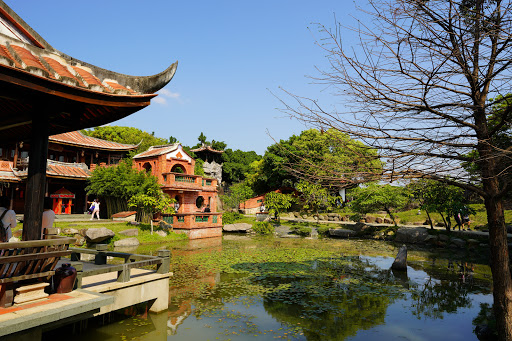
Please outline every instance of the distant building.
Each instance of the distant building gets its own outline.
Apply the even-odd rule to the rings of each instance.
[[[217,179],[218,184],[222,184],[222,168],[223,164],[222,159],[222,154],[225,151],[215,150],[210,146],[204,144],[199,148],[190,150],[197,155],[197,157],[204,161],[203,168],[206,176]]]
[[[54,198],[53,208],[56,214],[84,213],[87,209],[86,180],[91,176],[91,172],[98,166],[104,166],[115,165],[131,151],[137,148],[137,145],[125,144],[118,143],[87,136],[78,131],[74,131],[50,136],[49,139],[45,195]],[[11,198],[11,204],[16,213],[24,213],[25,189],[29,161],[28,156],[30,143],[17,142],[0,144],[0,194]]]
[[[261,206],[265,205],[265,196],[268,192],[263,194],[262,194],[246,200],[239,204],[239,210],[245,214],[254,214],[260,211]],[[299,194],[296,190],[290,187],[282,187],[271,192],[286,194]]]
[[[222,235],[222,214],[217,212],[217,179],[194,175],[195,161],[190,155],[185,152],[180,144],[176,143],[167,145],[153,146],[146,151],[134,156],[134,167],[139,171],[143,170],[157,177],[163,191],[176,200],[179,206],[177,213],[172,215],[168,214],[162,214],[162,219],[172,225],[175,231],[180,231],[186,233],[190,239],[217,237]]]

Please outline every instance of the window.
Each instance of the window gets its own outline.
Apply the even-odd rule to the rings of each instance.
[[[58,161],[63,162],[65,161],[65,157],[61,155],[60,157],[59,155]]]
[[[21,158],[27,158],[29,155],[28,151],[22,151],[21,154]]]
[[[204,202],[204,198],[201,196],[199,196],[196,200],[196,206],[197,208],[201,208],[203,206]]]

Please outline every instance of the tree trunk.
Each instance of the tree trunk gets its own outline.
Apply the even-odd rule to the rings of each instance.
[[[444,216],[440,211],[439,213],[440,215],[443,220],[444,226],[445,224],[445,230],[446,228],[447,232],[450,232],[450,229],[448,224]]]
[[[393,214],[392,214],[390,209],[386,207],[385,210],[389,215],[393,222],[396,227],[397,225],[397,223]]]
[[[487,198],[485,200],[489,230],[489,240],[491,251],[490,265],[493,277],[493,287],[494,309],[499,340],[512,340],[512,279],[509,267],[509,256],[505,223],[504,217],[503,204],[501,199]]]
[[[434,229],[433,222],[429,214],[428,210],[425,209],[425,213],[426,212],[429,223],[432,230]]]

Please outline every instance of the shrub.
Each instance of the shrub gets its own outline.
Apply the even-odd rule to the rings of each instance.
[[[306,237],[311,235],[312,229],[308,227],[299,226],[295,226],[291,228],[293,229],[292,230],[295,234]]]
[[[243,215],[238,212],[224,212],[222,216],[222,220],[223,224],[231,224],[243,218]]]
[[[274,232],[274,226],[269,222],[257,222],[253,224],[253,229],[257,234],[268,235],[273,234]]]
[[[321,226],[317,228],[317,231],[319,235],[320,236],[324,237],[328,236],[330,227],[326,226]]]

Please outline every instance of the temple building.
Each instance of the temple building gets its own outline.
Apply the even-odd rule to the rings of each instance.
[[[176,200],[178,209],[175,215],[163,214],[162,219],[173,226],[174,231],[186,233],[190,239],[217,237],[222,235],[222,214],[217,212],[217,179],[194,175],[195,161],[190,155],[185,152],[179,143],[166,145],[154,146],[144,152],[134,156],[134,167],[139,171],[144,170],[156,176],[164,192]]]
[[[128,153],[139,146],[135,145],[118,143],[87,136],[79,131],[74,131],[50,136],[49,141],[46,177],[45,195],[53,198],[53,208],[56,214],[69,214],[84,213],[87,208],[86,181],[97,166],[104,166],[115,165],[123,158],[127,157]],[[18,213],[24,213],[24,203],[26,182],[29,160],[30,143],[9,143],[0,144],[0,195],[5,195],[11,199],[11,207]]]
[[[190,150],[195,153],[198,157],[204,161],[203,165],[203,169],[206,176],[216,179],[219,185],[223,184],[222,183],[222,168],[223,164],[222,155],[223,151],[213,149],[212,147],[203,143],[200,148]]]
[[[168,84],[176,72],[177,61],[159,73],[152,76],[131,76],[104,69],[67,55],[56,49],[47,42],[8,6],[0,0],[0,94],[0,120],[2,124],[0,128],[0,143],[15,144],[21,141],[30,145],[29,162],[26,178],[23,237],[24,240],[41,239],[40,225],[42,220],[43,201],[47,186],[46,182],[49,136],[106,124],[128,116],[150,105],[151,99],[157,96],[156,92]],[[17,182],[13,176],[12,181]]]

